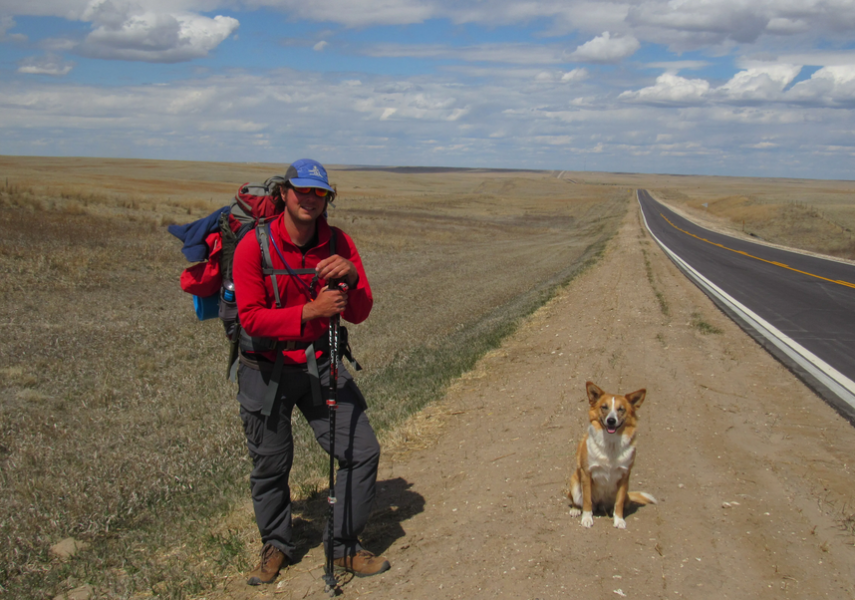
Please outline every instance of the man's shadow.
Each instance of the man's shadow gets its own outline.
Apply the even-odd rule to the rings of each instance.
[[[377,492],[371,517],[361,537],[364,547],[378,555],[384,553],[398,540],[407,535],[401,523],[424,511],[425,502],[423,496],[411,490],[412,485],[401,477],[377,482]],[[329,513],[326,490],[322,490],[305,499],[293,502],[293,511],[296,516],[292,519],[292,529],[296,546],[294,559],[297,563],[313,548],[321,544]]]

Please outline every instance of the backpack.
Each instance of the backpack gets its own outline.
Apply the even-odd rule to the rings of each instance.
[[[282,211],[277,206],[273,195],[277,186],[286,180],[276,175],[262,184],[245,184],[239,188],[232,202],[204,218],[184,225],[169,225],[168,231],[185,243],[182,252],[188,261],[196,263],[182,272],[180,280],[181,288],[194,296],[198,320],[204,320],[218,316],[220,300],[224,285],[231,288],[233,256],[238,242],[249,231],[255,228],[258,223],[266,222],[277,216]]]
[[[287,181],[282,176],[275,176],[270,178],[262,184],[247,183],[239,188],[232,202],[228,211],[221,214],[219,220],[219,229],[222,242],[222,251],[220,257],[220,269],[224,284],[232,283],[232,266],[234,253],[238,243],[246,234],[260,224],[270,221],[282,212],[282,208],[277,208],[274,195],[279,186]]]
[[[268,338],[251,338],[243,331],[238,319],[236,299],[234,294],[233,271],[234,254],[238,244],[246,234],[276,217],[281,213],[283,207],[277,207],[275,196],[278,186],[286,182],[283,176],[273,176],[262,184],[246,183],[238,189],[228,211],[221,213],[219,220],[219,232],[222,250],[219,255],[219,267],[221,278],[221,284],[218,296],[218,316],[222,321],[229,344],[229,356],[226,376],[231,380],[236,378],[237,360],[241,349],[255,351],[273,350],[276,341]]]

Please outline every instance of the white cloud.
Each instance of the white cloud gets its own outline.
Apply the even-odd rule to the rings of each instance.
[[[818,70],[808,80],[796,83],[786,95],[788,99],[800,102],[808,102],[823,105],[842,105],[851,107],[855,106],[855,65],[826,67]]]
[[[581,45],[569,55],[570,59],[577,61],[599,63],[615,63],[634,54],[640,47],[639,41],[631,36],[623,36],[613,37],[607,30],[601,35]]]
[[[363,97],[353,105],[356,111],[367,114],[371,119],[387,120],[393,115],[398,119],[432,122],[441,121],[456,121],[466,114],[468,108],[464,106],[459,106],[458,100],[446,90],[434,90],[430,91],[416,91],[409,93],[402,93],[380,97],[374,95]]]
[[[559,136],[535,136],[534,141],[541,144],[552,146],[566,146],[572,144],[574,140],[574,136],[568,135],[563,135]]]
[[[598,80],[586,85],[585,96],[574,96],[575,86],[540,86],[534,96],[527,86],[509,86],[502,80],[460,86],[458,78],[360,75],[361,85],[337,77],[284,69],[256,74],[224,73],[159,86],[101,87],[34,80],[23,87],[20,82],[0,81],[0,130],[0,154],[44,153],[36,141],[52,136],[51,151],[61,155],[100,155],[127,152],[128,144],[151,143],[150,156],[181,159],[269,161],[271,156],[294,157],[310,153],[329,163],[404,164],[586,169],[631,171],[766,174],[781,173],[784,157],[794,161],[786,165],[786,174],[809,176],[846,173],[851,163],[851,149],[843,150],[852,130],[850,112],[804,106],[797,110],[785,104],[756,107],[708,105],[722,100],[693,80],[670,80],[671,98],[686,98],[691,93],[675,93],[682,87],[696,92],[702,99],[687,106],[618,102],[594,88]],[[779,145],[761,153],[775,152],[775,162],[767,166],[757,160],[750,145],[768,141]],[[819,148],[826,154],[814,170],[800,157]],[[845,86],[852,74],[829,72],[816,78],[833,77],[835,84]],[[299,119],[281,119],[282,114],[299,114]],[[335,139],[335,144],[318,145],[324,139]],[[584,165],[576,162],[582,156],[589,157]],[[663,93],[667,78],[658,82]]]
[[[810,28],[810,23],[804,19],[785,17],[774,17],[768,20],[766,27],[766,31],[773,34],[784,35],[793,35],[807,32]]]
[[[46,55],[24,59],[19,65],[18,72],[25,74],[34,74],[58,76],[63,76],[68,74],[74,67],[74,63],[66,61],[56,54],[48,53]]]
[[[585,80],[589,77],[588,71],[584,68],[577,68],[563,74],[561,77],[561,81],[565,83],[573,83]]]
[[[239,23],[235,18],[224,16],[209,17],[163,6],[161,11],[151,7],[157,2],[148,3],[146,9],[125,0],[93,0],[83,11],[77,10],[79,19],[93,23],[93,31],[73,50],[85,56],[104,59],[171,63],[187,61],[205,56],[237,30]],[[176,5],[182,4],[181,0],[177,0]]]
[[[709,61],[687,60],[682,61],[678,60],[673,61],[668,61],[648,63],[643,66],[646,68],[661,69],[673,73],[683,70],[699,70],[710,66]]]
[[[771,66],[752,68],[738,73],[729,81],[716,90],[728,99],[733,100],[774,100],[780,98],[781,93],[801,71],[801,67],[796,65],[775,65]]]
[[[213,89],[197,88],[193,87],[174,91],[169,96],[170,100],[164,103],[164,109],[167,113],[176,115],[203,114],[207,112],[209,113],[214,106],[217,99],[217,92]]]
[[[777,36],[812,35],[837,32],[846,39],[846,33],[855,30],[855,3],[848,0],[680,0],[490,0],[364,0],[357,2],[350,0],[163,0],[136,0],[147,11],[166,14],[209,13],[218,10],[241,10],[272,9],[293,18],[336,23],[350,27],[415,24],[434,19],[447,19],[456,24],[509,25],[543,22],[547,35],[563,35],[574,32],[587,34],[608,31],[614,34],[631,34],[643,41],[674,42],[696,47],[700,43],[718,44],[730,40],[740,43],[751,43],[766,34]],[[116,5],[119,15],[132,0],[3,0],[3,13],[10,15],[39,15],[84,20],[84,13],[109,12],[108,4]]]
[[[392,44],[377,44],[363,49],[360,53],[375,57],[398,57],[452,59],[474,62],[498,62],[510,64],[554,64],[566,62],[562,55],[563,51],[560,47],[530,44],[486,44],[458,47],[436,44],[414,44],[410,45]]]
[[[737,73],[727,82],[713,89],[708,81],[701,79],[685,79],[669,71],[659,76],[654,85],[635,91],[624,91],[618,98],[625,101],[653,104],[674,104],[687,106],[708,104],[712,106],[718,104],[755,105],[762,104],[771,105],[790,102],[807,103],[819,106],[855,106],[855,65],[826,67],[815,72],[809,80],[797,83],[787,90],[803,68],[798,65],[766,65],[746,69]]]
[[[440,72],[451,74],[458,77],[477,78],[488,80],[513,82],[518,85],[519,80],[533,80],[542,70],[536,67],[518,67],[498,65],[494,66],[452,65],[442,67]]]
[[[430,18],[438,16],[436,7],[432,3],[415,0],[380,0],[357,2],[350,0],[314,0],[307,2],[300,0],[263,0],[252,4],[259,5],[274,6],[298,17],[323,22],[333,22],[352,27],[363,27],[375,25],[398,25],[420,23]]]
[[[454,108],[449,115],[445,119],[446,121],[453,122],[457,121],[468,114],[470,110],[470,107]]]
[[[659,76],[654,85],[637,91],[627,91],[620,94],[619,99],[655,104],[697,104],[704,100],[710,89],[710,84],[702,79],[687,79],[671,73],[666,73]]]
[[[714,44],[728,39],[743,43],[754,42],[765,29],[770,20],[770,4],[754,2],[750,0],[721,0],[713,2],[708,0],[679,0],[674,2],[659,0],[643,2],[629,10],[628,20],[634,25],[659,28],[665,30],[678,31],[683,33],[710,34]],[[774,11],[774,0],[772,0],[772,11]]]
[[[841,51],[809,51],[797,53],[787,53],[776,56],[773,63],[784,64],[796,64],[806,66],[844,66],[855,65],[855,51],[851,50],[843,50]],[[770,59],[763,60],[747,58],[739,58],[736,63],[742,68],[762,67],[771,63]]]
[[[230,132],[256,132],[264,130],[268,124],[236,119],[214,119],[210,121],[202,122],[199,127],[199,131]]]
[[[320,52],[324,50],[329,44],[325,41],[320,41],[313,46],[313,50]]]

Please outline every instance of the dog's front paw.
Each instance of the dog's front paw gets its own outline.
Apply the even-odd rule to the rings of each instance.
[[[578,517],[581,513],[581,509],[577,507],[573,506],[574,507],[571,507],[569,511],[569,515],[572,517]]]
[[[624,519],[616,516],[614,518],[614,527],[620,529],[625,529],[626,527],[626,523]]]
[[[592,512],[583,512],[582,514],[581,525],[587,528],[591,528],[593,524],[593,516]]]

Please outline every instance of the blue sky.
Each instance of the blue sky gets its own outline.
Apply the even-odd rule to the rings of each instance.
[[[486,167],[855,179],[855,0],[636,0],[619,2],[559,0],[313,0],[0,0],[0,154],[119,157],[286,163],[307,155],[329,164],[351,164]]]

